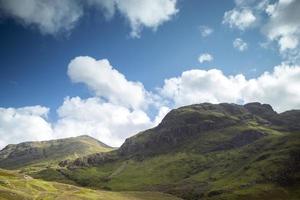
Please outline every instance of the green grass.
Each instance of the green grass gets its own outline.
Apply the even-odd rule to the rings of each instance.
[[[284,178],[281,173],[287,171],[292,164],[290,154],[293,152],[300,153],[300,137],[299,133],[289,133],[279,132],[266,127],[257,127],[251,125],[247,126],[242,126],[230,127],[222,130],[222,133],[214,131],[207,132],[195,140],[185,144],[175,152],[155,156],[140,160],[129,159],[129,160],[120,160],[116,162],[104,164],[100,166],[70,170],[65,169],[64,173],[68,178],[81,185],[96,188],[103,188],[115,191],[130,190],[152,190],[165,191],[189,199],[195,199],[199,198],[208,199],[256,199],[260,200],[269,199],[300,199],[300,195],[297,191],[300,187],[296,185],[282,185],[279,178]],[[205,153],[205,150],[209,149],[213,146],[229,140],[238,133],[249,128],[260,130],[267,134],[264,138],[258,140],[251,144],[239,148]],[[299,182],[300,178],[300,174],[299,170],[294,170],[296,174],[287,174],[286,176]]]
[[[113,148],[109,147],[95,139],[88,136],[79,136],[77,137],[47,141],[35,142],[27,142],[16,145],[10,145],[5,149],[0,152],[0,168],[11,169],[19,169],[21,168],[25,171],[30,171],[32,172],[52,166],[56,166],[60,161],[69,159],[71,160],[80,157],[95,153],[103,152],[107,152],[113,150]]]
[[[158,192],[117,192],[94,190],[65,184],[53,182],[48,182],[30,178],[32,177],[25,176],[16,172],[3,170],[0,170],[0,199],[3,200],[28,200],[34,199],[36,200],[41,199],[45,200],[60,199],[62,200],[67,199],[83,199],[90,200],[94,199],[101,200],[163,200],[179,200],[179,198],[166,194]]]

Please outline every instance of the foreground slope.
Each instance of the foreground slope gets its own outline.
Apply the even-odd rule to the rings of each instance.
[[[18,144],[12,144],[8,145],[0,151],[0,168],[15,169],[22,167],[34,165],[44,167],[55,164],[64,159],[74,159],[78,157],[83,156],[94,153],[101,152],[106,152],[114,149],[89,136],[84,135],[81,136],[70,138],[54,140],[35,142],[25,142]]]
[[[179,199],[172,196],[156,192],[114,192],[93,190],[69,185],[59,183],[51,182],[47,182],[39,180],[33,179],[31,177],[22,175],[15,172],[10,171],[0,170],[0,200],[12,200],[51,199],[62,199],[60,200],[69,199],[79,199],[90,200],[94,199],[101,200],[159,200],[157,199],[166,200],[175,200]]]
[[[207,103],[182,107],[171,111],[158,126],[140,133],[126,140],[124,144],[117,150],[111,152],[95,154],[77,159],[71,162],[62,162],[58,172],[78,184],[91,187],[103,188],[113,190],[156,190],[171,193],[188,200],[201,199],[296,199],[300,199],[300,111],[290,111],[279,114],[274,111],[270,105],[255,103],[248,104],[244,106],[232,104],[210,104]]]

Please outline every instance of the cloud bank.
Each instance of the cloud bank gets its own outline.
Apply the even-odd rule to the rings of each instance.
[[[46,118],[50,108],[39,106],[16,108],[0,108],[0,147],[10,143],[16,143],[31,140],[42,140],[67,137],[88,134],[112,146],[120,146],[125,139],[143,130],[153,127],[158,124],[170,109],[185,105],[205,102],[218,103],[225,102],[241,104],[256,101],[271,104],[277,112],[281,112],[292,109],[300,109],[300,65],[279,64],[270,72],[265,72],[256,78],[248,79],[242,74],[232,75],[225,75],[221,70],[215,69],[206,70],[196,69],[185,71],[178,77],[172,77],[164,80],[164,84],[153,91],[147,91],[141,83],[127,80],[125,76],[111,65],[107,59],[97,60],[91,57],[80,57],[72,59],[68,66],[68,75],[73,82],[86,85],[91,91],[91,97],[84,99],[78,96],[65,98],[62,104],[57,110],[57,121],[51,122]]]
[[[266,72],[256,78],[248,79],[242,74],[225,76],[222,71],[217,69],[205,70],[196,69],[183,72],[180,77],[175,77],[165,80],[164,85],[160,90],[160,94],[164,97],[169,99],[171,105],[176,107],[190,104],[206,102],[216,103],[227,102],[240,104],[249,102],[258,101],[263,103],[267,103],[272,105],[276,111],[281,112],[291,109],[300,108],[300,95],[299,91],[300,83],[300,66],[293,66],[282,64],[275,67],[273,72]]]
[[[33,107],[13,108],[0,108],[0,148],[8,144],[13,143],[17,143],[26,141],[31,140],[46,140],[52,137],[52,129],[51,124],[47,122],[47,116],[49,109],[45,107],[39,106],[31,106]]]

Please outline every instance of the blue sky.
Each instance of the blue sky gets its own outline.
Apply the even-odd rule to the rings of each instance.
[[[72,102],[72,98],[78,97],[86,106],[89,98],[95,98],[94,104],[110,103],[116,106],[123,106],[131,113],[137,110],[149,117],[150,123],[128,130],[127,133],[114,139],[105,139],[101,132],[106,132],[95,127],[85,130],[91,135],[114,145],[119,145],[123,139],[141,129],[153,126],[155,118],[163,108],[167,110],[183,105],[208,101],[214,103],[223,102],[242,103],[255,100],[274,105],[278,111],[299,107],[298,98],[289,88],[296,88],[297,84],[284,86],[279,90],[291,95],[291,103],[281,99],[282,104],[276,101],[277,95],[265,92],[278,88],[276,84],[271,87],[260,79],[273,79],[279,83],[284,76],[278,75],[274,72],[274,67],[279,66],[279,73],[290,73],[298,79],[298,43],[300,24],[291,18],[289,26],[297,28],[295,31],[284,33],[274,28],[286,23],[284,16],[294,7],[299,8],[298,1],[263,1],[265,5],[259,5],[262,1],[251,0],[247,2],[242,0],[231,1],[207,0],[166,0],[144,1],[126,0],[124,5],[117,0],[112,7],[106,7],[105,0],[91,0],[83,6],[81,0],[60,2],[60,1],[47,2],[41,5],[34,0],[27,0],[26,14],[15,1],[0,0],[0,91],[0,105],[5,113],[9,107],[19,114],[21,108],[39,106],[48,110],[39,112],[29,111],[30,116],[37,115],[49,125],[50,133],[45,138],[65,137],[62,132],[53,135],[53,130],[64,118],[75,118],[64,112],[59,114],[59,109],[64,110],[63,105]],[[146,99],[155,99],[148,102],[146,108],[123,105],[120,97],[115,97],[101,87],[114,88],[108,83],[98,83],[99,78],[89,75],[89,78],[67,74],[70,61],[80,56],[87,56],[96,60],[107,59],[112,67],[128,81],[141,84]],[[234,94],[222,94],[226,89],[222,88],[214,90],[209,84],[221,85],[230,83],[226,88]],[[2,141],[3,145],[10,142],[20,141],[18,131],[14,129],[15,134],[13,138]],[[44,15],[54,5],[63,11],[52,15]],[[199,57],[203,54],[209,54],[211,59],[199,63]],[[34,134],[24,135],[20,138],[29,139],[39,139]],[[258,95],[254,93],[246,94],[241,90],[261,90]],[[192,87],[186,88],[185,74],[191,82]],[[203,29],[212,29],[211,33],[205,36],[202,35]],[[140,16],[148,10],[152,9],[149,17]],[[69,13],[75,18],[66,19],[63,12]],[[283,15],[279,20],[274,18],[276,12]],[[270,71],[269,77],[262,77],[265,71]],[[36,13],[29,13],[34,8],[40,10]],[[168,85],[166,80],[176,79],[174,86],[174,80]],[[193,94],[200,96],[186,99]],[[254,79],[255,87],[248,79]],[[12,127],[15,122],[3,126]],[[113,124],[106,127],[111,129],[115,128]],[[162,6],[171,10],[158,9]],[[136,7],[145,11],[139,13]],[[283,102],[291,106],[283,107]],[[115,138],[114,133],[110,133],[110,137]],[[177,92],[171,90],[178,86]],[[246,85],[240,90],[239,85]],[[236,76],[241,73],[243,78]],[[248,96],[258,96],[252,99]]]

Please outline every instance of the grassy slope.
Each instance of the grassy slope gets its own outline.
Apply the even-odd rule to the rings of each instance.
[[[95,167],[78,168],[73,170],[48,168],[34,175],[47,180],[55,180],[63,182],[69,181],[71,183],[94,188],[118,191],[145,190],[156,190],[171,193],[189,200],[202,199],[206,200],[223,199],[255,199],[259,200],[280,199],[290,199],[295,200],[300,199],[300,157],[300,133],[285,132],[267,124],[257,123],[256,119],[263,121],[259,117],[254,120],[250,119],[247,123],[238,124],[224,128],[215,129],[210,131],[201,132],[180,143],[172,150],[150,156],[140,156],[133,160],[128,157],[122,158],[114,162],[99,165]],[[190,112],[188,107],[179,113],[183,115],[179,121],[175,118],[168,122],[171,128],[178,126],[193,126],[194,117],[199,117],[198,121],[203,122],[208,118],[222,122],[226,120],[235,120],[236,116],[225,115],[217,112],[206,111],[194,116],[195,112]],[[242,132],[250,129],[265,133],[264,137],[248,145],[242,147],[213,151],[213,148],[226,143]],[[141,143],[149,141],[149,134],[139,134],[133,138]],[[176,133],[179,138],[182,131]],[[175,135],[169,135],[169,140]],[[188,130],[196,130],[191,127]],[[156,145],[155,141],[151,145]]]
[[[0,170],[0,200],[8,200],[12,199],[16,200],[45,199],[80,199],[115,200],[174,200],[178,199],[173,196],[156,192],[116,192],[93,190],[64,184],[53,182],[48,182],[31,178],[15,172],[3,170]]]
[[[31,158],[30,156],[26,157],[28,147],[23,147],[19,145],[18,149],[13,149],[12,152],[21,155],[2,159],[0,159],[0,167],[8,169],[21,169],[25,172],[36,172],[46,168],[52,167],[56,167],[59,162],[63,160],[69,159],[73,159],[94,153],[111,151],[113,148],[107,146],[101,143],[93,138],[86,136],[79,136],[79,137],[39,142],[30,142],[30,148],[36,150],[43,158],[39,158],[32,156]]]
[[[199,138],[189,142],[176,152],[152,157],[141,161],[133,160],[120,161],[95,167],[72,170],[65,170],[64,174],[77,183],[86,186],[116,190],[156,190],[165,191],[189,199],[195,199],[201,197],[204,199],[264,199],[300,199],[300,185],[285,183],[286,179],[293,178],[297,179],[299,184],[300,173],[298,169],[296,174],[289,168],[294,164],[291,157],[292,152],[300,153],[300,142],[299,133],[287,133],[279,132],[265,127],[261,127],[250,124],[246,127],[231,127],[222,130],[207,132]],[[245,146],[241,148],[205,153],[205,149],[210,149],[211,146],[221,143],[234,137],[235,133],[248,128],[264,131],[268,135],[252,144]]]

